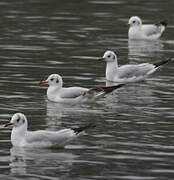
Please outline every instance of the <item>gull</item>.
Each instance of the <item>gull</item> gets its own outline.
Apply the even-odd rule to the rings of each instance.
[[[106,79],[113,82],[122,83],[135,82],[144,80],[148,76],[154,72],[161,66],[164,64],[165,64],[171,60],[171,59],[164,60],[153,64],[149,63],[133,64],[121,65],[123,66],[118,67],[117,56],[113,51],[106,51],[103,57],[98,59],[100,61],[106,61]]]
[[[68,143],[78,137],[82,132],[91,127],[94,125],[90,124],[83,127],[75,128],[69,129],[71,128],[64,129],[57,131],[40,130],[34,131],[28,131],[28,124],[26,116],[22,113],[15,113],[12,117],[10,122],[6,123],[4,126],[5,127],[9,126],[13,126],[11,134],[11,142],[14,147],[36,147],[40,148],[53,147],[63,147]]]
[[[105,95],[123,86],[125,84],[121,84],[114,86],[107,87],[91,88],[90,89],[81,87],[69,87],[67,88],[63,87],[63,80],[61,76],[57,74],[52,74],[46,79],[48,80],[44,80],[40,81],[40,84],[48,84],[49,86],[47,90],[47,99],[53,102],[59,102],[68,103],[81,102],[92,101],[104,96]]]
[[[129,27],[128,35],[129,39],[141,39],[152,40],[159,39],[162,34],[164,31],[167,25],[168,24],[164,21],[158,22],[160,23],[153,24],[149,24],[143,25],[141,19],[137,16],[133,16],[129,19],[128,24],[126,24],[124,25]]]

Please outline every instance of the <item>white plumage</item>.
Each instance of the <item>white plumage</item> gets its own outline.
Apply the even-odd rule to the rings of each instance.
[[[69,142],[78,137],[79,134],[86,129],[90,127],[90,125],[87,126],[74,129],[64,129],[57,131],[38,130],[38,131],[27,131],[28,125],[27,119],[25,115],[21,113],[17,113],[13,115],[10,122],[5,124],[5,127],[10,126],[12,125],[13,127],[11,134],[11,142],[13,146],[22,147],[54,147],[52,146],[58,147],[62,147],[66,145]]]
[[[161,21],[160,23],[154,24],[149,24],[143,25],[141,20],[138,16],[134,16],[130,18],[128,24],[125,24],[125,26],[129,26],[129,28],[128,35],[129,39],[143,39],[152,40],[159,39],[164,31],[167,24],[165,21]]]
[[[64,88],[63,85],[63,81],[61,76],[57,74],[51,74],[47,79],[40,82],[42,84],[48,84],[49,86],[47,90],[47,94],[48,100],[55,102],[68,103],[76,103],[89,101],[93,101],[100,97],[102,97],[106,94],[111,92],[114,90],[123,86],[122,84],[120,85],[115,86],[107,87],[91,88],[91,89],[80,87],[72,87]]]
[[[101,60],[106,61],[106,79],[113,82],[123,83],[140,81],[145,79],[147,76],[151,74],[158,69],[158,67],[170,61],[170,59],[159,62],[155,64],[146,63],[136,64],[132,64],[124,65],[119,67],[118,65],[117,58],[116,54],[112,51],[106,51],[103,57],[97,60]]]

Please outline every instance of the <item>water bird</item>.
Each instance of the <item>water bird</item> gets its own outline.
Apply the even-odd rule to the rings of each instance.
[[[44,80],[40,81],[40,84],[48,84],[49,86],[47,90],[47,96],[48,100],[55,102],[68,103],[77,103],[82,102],[93,101],[99,98],[104,96],[109,93],[123,86],[125,84],[121,84],[114,86],[105,87],[89,88],[91,89],[80,87],[66,87],[68,88],[63,87],[63,80],[61,76],[57,74],[52,74],[46,79],[48,80]]]
[[[129,27],[128,36],[129,39],[139,39],[152,40],[159,39],[164,31],[167,25],[167,23],[166,21],[162,21],[158,23],[154,24],[142,24],[142,20],[137,16],[133,16],[129,19],[128,24],[125,24],[125,26]]]
[[[133,64],[129,64],[123,65],[119,67],[118,64],[117,60],[117,56],[113,51],[109,51],[109,50],[104,53],[103,57],[98,59],[98,61],[105,61],[106,63],[106,79],[109,81],[120,83],[124,83],[141,81],[147,78],[147,76],[148,76],[154,72],[160,67],[165,64],[172,60],[171,59],[167,59],[153,64],[149,63]]]
[[[28,122],[26,116],[22,113],[15,113],[12,117],[10,122],[6,123],[3,127],[13,126],[11,134],[11,142],[14,147],[31,147],[38,148],[57,147],[63,147],[68,143],[75,139],[76,138],[83,132],[87,129],[95,126],[91,124],[82,127],[76,128],[69,128],[56,131],[41,130],[33,131],[28,131]]]

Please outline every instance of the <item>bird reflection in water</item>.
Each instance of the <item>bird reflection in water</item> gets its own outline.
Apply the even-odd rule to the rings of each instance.
[[[156,57],[158,51],[158,55],[159,54],[161,50],[162,50],[164,46],[161,40],[149,41],[151,40],[129,40],[128,43],[128,47],[129,51],[128,55],[130,59],[132,57],[130,56],[145,57]]]
[[[73,155],[72,153],[66,152],[66,150],[62,151],[62,149],[36,149],[24,148],[12,147],[10,150],[10,163],[9,165],[11,174],[24,175],[28,174],[31,170],[31,172],[35,172],[35,168],[37,167],[37,172],[38,174],[46,169],[46,168],[51,169],[55,169],[55,165],[57,169],[66,169],[66,172],[72,166],[73,160],[77,158],[77,155]]]

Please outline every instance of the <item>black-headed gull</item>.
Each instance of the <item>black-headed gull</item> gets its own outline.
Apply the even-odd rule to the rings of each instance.
[[[137,16],[133,16],[129,19],[128,24],[125,24],[125,26],[129,26],[129,28],[128,35],[129,39],[141,39],[154,40],[160,38],[160,37],[164,31],[167,24],[165,21],[161,21],[160,23],[155,24],[151,24],[143,25],[141,19]]]
[[[111,92],[114,90],[119,88],[123,86],[123,84],[118,85],[114,86],[107,87],[91,88],[91,89],[80,87],[72,87],[64,88],[63,85],[63,81],[61,76],[57,74],[52,74],[46,79],[48,80],[44,80],[40,81],[40,84],[48,84],[49,86],[47,90],[47,94],[48,100],[55,102],[72,103],[77,102],[81,102],[92,101],[100,97],[102,97],[106,94]]]
[[[98,59],[98,60],[102,61],[106,61],[106,79],[113,82],[123,83],[140,81],[145,79],[147,76],[151,74],[155,71],[162,65],[166,63],[172,59],[169,59],[152,64],[148,63],[134,64],[123,65],[119,67],[118,66],[117,58],[116,54],[112,51],[106,51],[103,57]]]
[[[90,124],[86,126],[72,129],[64,129],[57,131],[38,130],[38,131],[27,131],[28,125],[27,119],[25,115],[21,113],[17,113],[13,115],[10,122],[5,124],[4,126],[6,127],[9,126],[13,126],[13,128],[11,134],[11,142],[13,146],[20,147],[64,147],[66,144],[79,136],[79,134],[88,128],[94,126]]]

